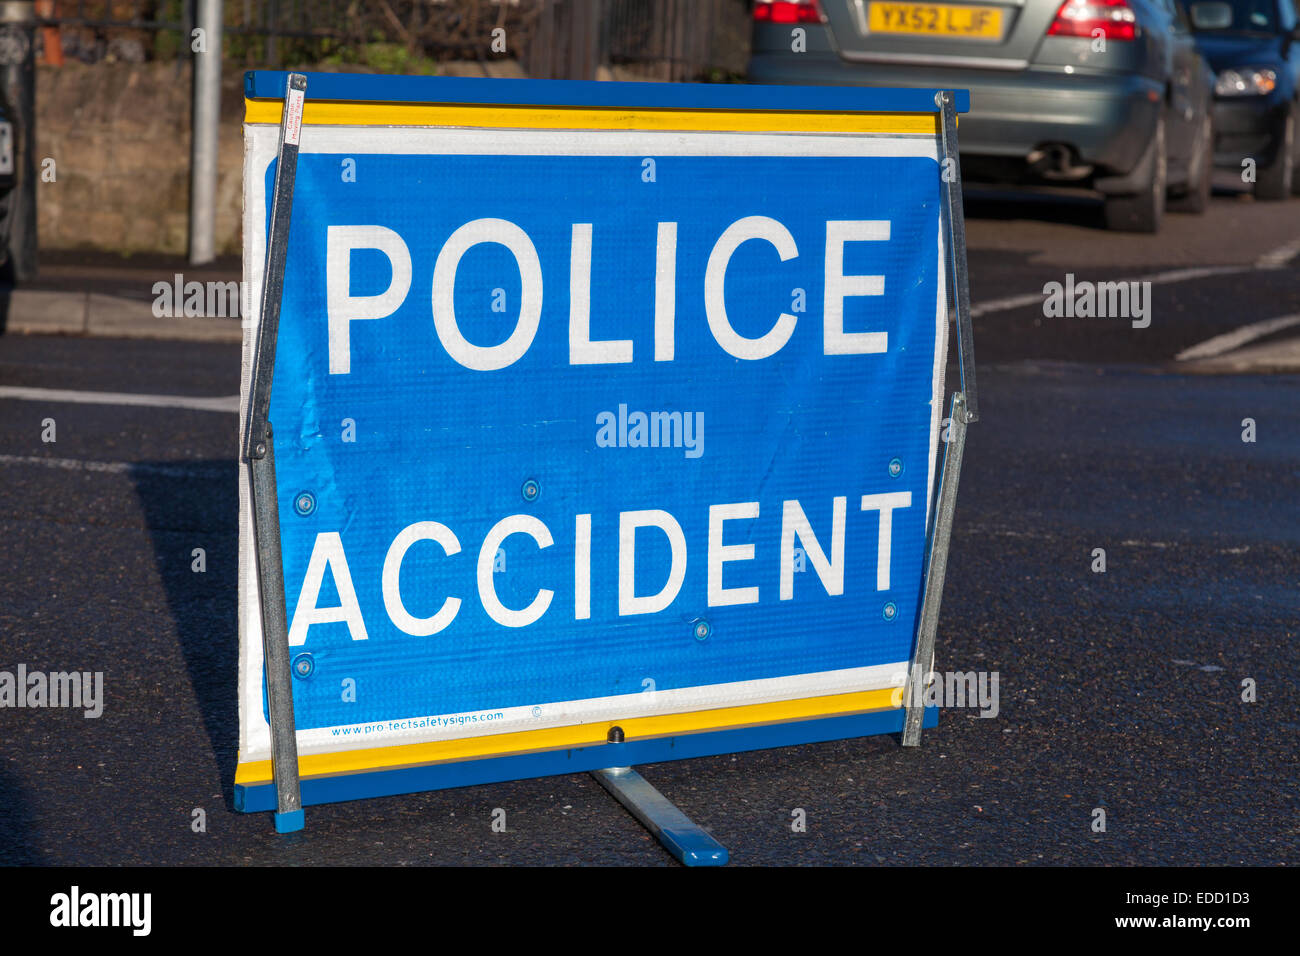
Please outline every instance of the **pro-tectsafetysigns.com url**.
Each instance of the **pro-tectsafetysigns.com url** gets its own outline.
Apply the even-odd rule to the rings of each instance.
[[[365,735],[383,732],[397,732],[422,729],[443,729],[471,724],[487,723],[504,719],[505,715],[503,711],[412,718],[374,723],[332,728],[332,735],[337,736],[348,736]]]

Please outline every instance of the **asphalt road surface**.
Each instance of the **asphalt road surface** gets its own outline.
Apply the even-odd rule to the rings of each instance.
[[[1206,217],[1173,217],[1159,238],[1103,232],[1094,205],[972,196],[968,229],[983,421],[971,427],[939,634],[937,669],[999,673],[999,715],[949,709],[915,751],[885,736],[641,767],[649,780],[728,847],[734,864],[1294,864],[1300,860],[1296,741],[1300,721],[1300,375],[1204,375],[1174,357],[1212,338],[1300,313],[1300,201],[1267,205],[1221,193]],[[237,724],[235,606],[236,416],[227,411],[51,400],[21,388],[180,396],[232,397],[238,390],[238,349],[189,343],[11,336],[0,339],[0,475],[0,667],[105,672],[103,717],[53,710],[0,709],[0,864],[671,864],[670,858],[590,776],[574,775],[309,808],[304,833],[276,837],[268,814],[239,815],[231,807]],[[1042,287],[1069,274],[1086,281],[1151,280],[1150,326],[1136,329],[1127,319],[1045,317]],[[1300,326],[1283,326],[1250,342],[1261,354],[1293,348]],[[192,549],[206,549],[206,573],[191,572]],[[506,810],[506,833],[492,832],[493,809]],[[1092,571],[1095,548],[1106,549],[1106,573]],[[40,440],[47,418],[55,419],[57,442]],[[806,812],[806,833],[791,830],[795,809]],[[1245,418],[1255,420],[1256,441],[1242,441]],[[206,833],[192,829],[195,808],[205,811]],[[1253,682],[1256,700],[1243,702],[1243,682]]]

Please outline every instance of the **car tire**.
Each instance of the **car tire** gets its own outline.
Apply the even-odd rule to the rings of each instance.
[[[1104,201],[1105,221],[1108,229],[1129,232],[1155,233],[1159,231],[1166,205],[1167,177],[1167,158],[1164,120],[1162,115],[1157,121],[1153,137],[1136,170],[1143,188],[1138,193],[1106,196]]]
[[[1189,182],[1184,193],[1168,201],[1167,208],[1172,211],[1194,214],[1203,214],[1209,206],[1212,189],[1214,134],[1212,118],[1208,115],[1203,119],[1201,140],[1196,157],[1191,164]]]
[[[1295,166],[1296,158],[1296,118],[1295,109],[1290,109],[1284,122],[1282,141],[1272,164],[1259,171],[1254,190],[1255,199],[1265,201],[1285,200],[1296,186]]]

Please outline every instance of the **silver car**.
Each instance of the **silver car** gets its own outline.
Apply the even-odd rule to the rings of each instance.
[[[1194,46],[1188,22],[1177,0],[815,0],[757,0],[749,78],[756,83],[860,85],[970,89],[972,110],[960,120],[963,177],[975,181],[1079,187],[1101,193],[1108,227],[1154,233],[1167,206],[1198,213],[1208,205],[1213,164],[1212,73]]]

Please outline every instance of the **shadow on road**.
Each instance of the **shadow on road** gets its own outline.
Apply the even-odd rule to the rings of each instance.
[[[14,775],[4,768],[0,768],[0,865],[41,865],[49,862],[37,847],[33,822],[27,800]]]
[[[969,184],[964,186],[964,211],[967,218],[1000,221],[1036,220],[1099,230],[1106,229],[1102,203],[1098,197],[1083,193],[1073,195],[1053,192],[1045,193],[1018,190],[1014,187]]]
[[[963,183],[964,211],[967,219],[1009,222],[1016,221],[1039,221],[1105,232],[1106,226],[1103,203],[1099,195],[1081,190],[1076,194],[1070,192],[980,183]],[[1215,181],[1212,192],[1214,201],[1253,201],[1248,189],[1228,178],[1220,178]],[[1195,218],[1187,221],[1194,224]]]
[[[231,810],[238,735],[237,678],[238,654],[237,617],[237,557],[238,473],[235,461],[212,460],[197,462],[146,462],[135,465],[132,473],[154,549],[158,572],[169,604],[191,684],[221,776],[222,795]],[[203,573],[197,573],[195,549],[202,549]]]

